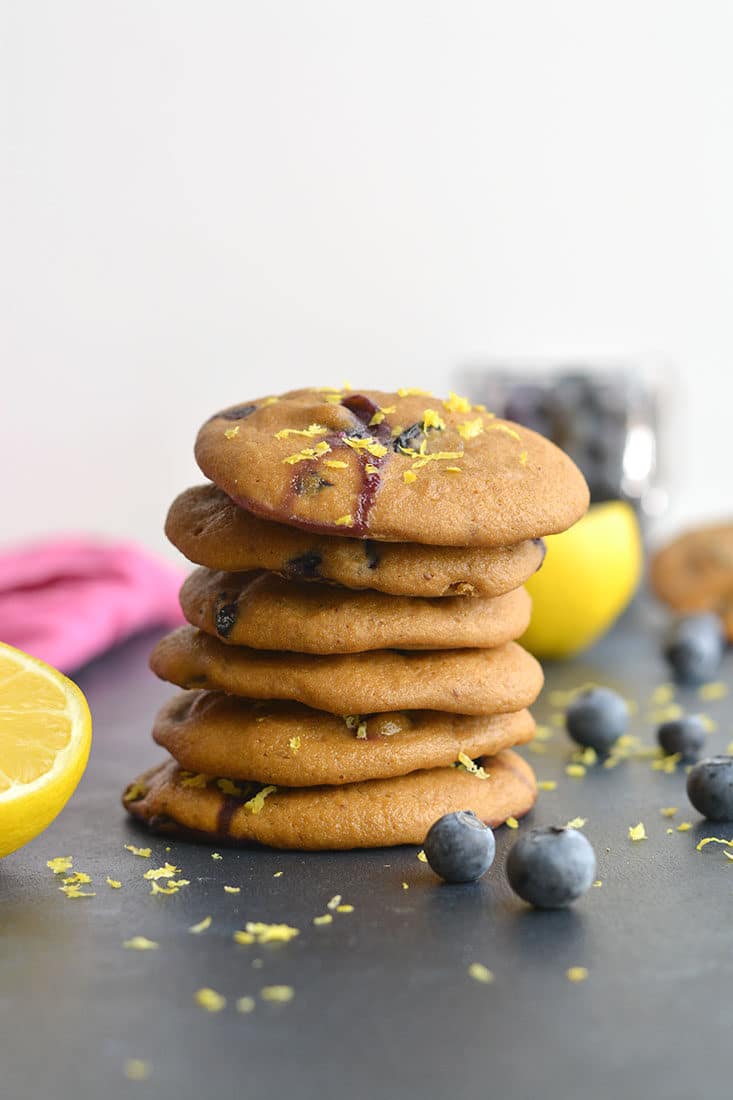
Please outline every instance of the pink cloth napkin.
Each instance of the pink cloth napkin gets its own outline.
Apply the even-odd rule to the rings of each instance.
[[[0,550],[0,639],[41,659],[68,673],[132,634],[152,625],[177,625],[183,621],[177,594],[185,574],[181,568],[167,563],[132,543],[107,541],[85,536],[69,536]]]

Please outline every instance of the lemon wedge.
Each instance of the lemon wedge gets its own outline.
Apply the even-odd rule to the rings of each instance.
[[[80,689],[60,672],[37,659],[4,643],[0,643],[0,857],[10,854],[41,833],[61,811],[75,790],[85,769],[90,750],[92,723],[86,699]]]

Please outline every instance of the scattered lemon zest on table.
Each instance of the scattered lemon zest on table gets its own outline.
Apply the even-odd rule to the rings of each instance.
[[[724,838],[708,837],[700,840],[696,847],[696,851],[702,851],[703,848],[709,844],[719,844],[730,847],[733,846],[733,840],[729,840]]]
[[[403,890],[407,890],[409,889],[409,885],[406,881],[402,881],[401,885]]]
[[[571,967],[566,970],[566,976],[568,980],[573,983],[577,983],[585,981],[588,978],[589,974],[588,970],[584,967],[580,966],[574,966],[576,967]]]
[[[491,983],[494,979],[494,973],[481,963],[475,962],[468,966],[467,972],[470,977],[476,981],[486,984]]]
[[[216,852],[212,852],[214,853],[211,853],[211,859],[215,861],[219,861],[223,859],[223,857],[220,853]]]
[[[698,696],[701,700],[708,701],[720,700],[726,697],[728,693],[728,688],[727,684],[721,681],[714,681],[703,684],[699,687],[697,692]]]
[[[636,842],[648,839],[644,824],[640,822],[635,826],[630,826],[628,832],[629,839]]]
[[[535,729],[535,739],[541,741],[546,741],[552,739],[553,733],[549,726],[542,724],[538,724]]]
[[[123,948],[127,949],[144,951],[145,950],[153,950],[158,948],[159,944],[144,936],[137,935],[127,940],[122,943]]]
[[[236,1010],[240,1013],[245,1014],[251,1013],[255,1009],[256,1003],[255,999],[250,996],[242,996],[237,999],[235,1003]]]
[[[132,1081],[142,1081],[147,1079],[149,1075],[149,1066],[146,1061],[139,1059],[129,1059],[125,1062],[124,1073],[127,1078]]]
[[[652,770],[662,771],[666,774],[675,774],[677,766],[681,759],[681,753],[666,755],[662,754],[652,760],[651,766]]]
[[[147,870],[143,875],[144,879],[149,880],[170,879],[181,872],[181,868],[177,867],[170,863],[166,863],[163,867]]]
[[[73,857],[56,857],[47,861],[46,866],[56,875],[63,873],[69,870],[73,867]]]
[[[236,943],[243,945],[249,945],[255,943],[255,937],[252,933],[241,930],[236,930],[233,934],[233,938]]]
[[[77,885],[63,885],[59,887],[60,891],[65,893],[66,897],[70,899],[96,897],[96,893],[87,891],[81,891]]]
[[[214,1013],[220,1012],[226,1005],[226,998],[211,988],[204,987],[198,990],[194,995],[194,999],[200,1007],[209,1012]]]
[[[576,751],[573,755],[573,760],[588,766],[592,766],[597,763],[598,757],[596,750],[592,746],[588,746]]]
[[[327,909],[332,911],[336,909],[340,905],[342,901],[342,897],[339,893],[331,898],[327,904]]]
[[[285,873],[281,870],[274,872],[273,877],[276,878],[282,877],[281,876]]]
[[[241,887],[238,886],[224,885],[223,889],[225,893],[232,894],[239,894],[241,891]]]
[[[669,682],[665,682],[657,686],[653,691],[651,695],[651,702],[658,706],[662,706],[673,701],[675,693],[675,687],[673,683]]]
[[[574,778],[583,778],[586,774],[586,767],[582,764],[572,763],[565,766],[565,771],[568,776]]]
[[[269,924],[262,922],[246,922],[246,932],[259,944],[265,944],[273,942],[288,942],[300,934],[299,929],[283,924]]]
[[[424,863],[428,862],[426,854],[423,848],[417,852],[417,858],[420,862]]]
[[[518,821],[515,817],[511,816],[505,820],[505,824],[511,829],[516,829],[520,826]]]
[[[271,986],[267,986],[260,990],[260,997],[265,1000],[272,1002],[286,1003],[292,1000],[294,996],[294,990],[291,986],[283,985],[275,985]]]
[[[92,883],[92,879],[90,875],[80,871],[78,871],[63,879],[64,885],[84,885]]]
[[[314,917],[313,920],[313,924],[317,926],[327,925],[333,922],[333,917],[331,913],[327,913],[322,915]]]
[[[675,816],[678,811],[678,807],[664,807],[660,809],[660,813],[663,817],[667,818],[671,818]]]
[[[598,888],[599,888],[603,886],[603,881],[599,879],[593,882],[593,887]]]
[[[118,880],[112,879],[111,877],[107,877],[106,880],[107,885],[114,889],[118,889],[122,888],[122,882]]]
[[[580,829],[587,823],[587,819],[582,817],[576,817],[566,823],[565,828]]]
[[[701,712],[698,717],[706,733],[712,733],[717,731],[718,727],[718,723],[708,715]]]
[[[729,860],[733,860],[733,853],[727,852],[729,851],[725,851],[724,854]]]
[[[167,881],[165,886],[161,886],[157,881],[151,881],[151,895],[159,894],[169,896],[178,893],[181,888],[190,884],[190,880],[182,879],[178,880],[171,879]]]
[[[209,915],[204,918],[199,922],[189,927],[188,930],[190,933],[197,934],[203,933],[205,931],[212,925],[212,917]]]
[[[692,823],[687,821],[683,821],[676,827],[677,831],[682,832],[690,831],[693,827]]]
[[[336,912],[341,913],[350,913],[354,911],[354,906],[350,904],[341,904],[336,907]]]
[[[553,780],[542,780],[538,782],[538,789],[545,791],[552,791],[556,790],[557,786],[557,781]]]
[[[128,844],[123,847],[136,856],[143,858],[150,858],[152,853],[151,848],[136,847],[135,845]]]

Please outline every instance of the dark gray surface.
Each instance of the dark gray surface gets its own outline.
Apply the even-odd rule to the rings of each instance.
[[[571,912],[534,913],[509,894],[502,871],[511,831],[499,830],[497,862],[481,883],[471,887],[441,887],[411,849],[318,855],[222,850],[223,861],[211,861],[211,848],[148,839],[126,824],[118,793],[132,775],[161,756],[148,735],[153,710],[170,692],[146,671],[149,638],[137,640],[85,670],[78,678],[90,701],[96,726],[91,765],[71,805],[41,838],[0,864],[0,1005],[2,1009],[0,1092],[4,1100],[90,1100],[150,1096],[167,1100],[229,1095],[259,1100],[295,1096],[309,1100],[439,1097],[561,1100],[729,1096],[732,1025],[733,923],[730,916],[733,869],[718,845],[694,852],[700,835],[728,835],[724,827],[705,827],[685,799],[684,772],[666,776],[640,760],[571,780],[563,772],[571,749],[558,729],[543,755],[528,754],[541,778],[558,780],[558,790],[541,794],[533,823],[563,823],[577,815],[589,818],[585,831],[597,849],[602,887],[593,889]],[[641,704],[634,728],[651,744],[647,700],[664,677],[649,612],[637,610],[584,660],[548,668],[548,686],[535,712],[541,721],[550,715],[549,691],[594,679],[618,687]],[[287,945],[237,947],[231,933],[248,919],[286,922],[302,929],[299,938]],[[94,877],[95,899],[66,900],[45,864],[47,858],[67,854]],[[174,897],[151,897],[142,873],[171,858],[192,883]],[[233,999],[277,982],[293,985],[296,999],[286,1006],[260,1003],[249,1017],[234,1011]],[[733,732],[729,701],[700,705],[720,723],[710,749],[723,750]],[[191,999],[200,986],[211,986],[231,999],[224,1013],[207,1015]],[[356,908],[324,928],[310,923],[336,892]],[[121,941],[139,933],[160,942],[157,952],[123,951]],[[479,985],[465,974],[472,961],[484,962],[497,975],[492,985]],[[149,1062],[148,1080],[127,1081],[123,1066],[130,1057]],[[137,859],[122,848],[126,843],[153,844],[153,860]],[[650,840],[634,845],[627,837],[628,826],[643,820]],[[577,964],[591,971],[585,984],[569,984],[564,970]],[[214,919],[210,931],[195,937],[186,928],[210,913]],[[686,818],[696,824],[691,832],[667,835],[666,828]],[[682,810],[671,824],[658,813],[668,804]],[[118,892],[104,884],[108,874],[125,882]],[[241,895],[227,895],[223,884],[242,885]]]

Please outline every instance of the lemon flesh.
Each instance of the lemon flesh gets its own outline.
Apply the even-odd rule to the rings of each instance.
[[[13,852],[41,833],[61,811],[76,788],[85,769],[90,751],[92,722],[86,699],[78,687],[57,670],[11,646],[0,642],[0,858]]]
[[[519,641],[536,656],[542,658],[565,658],[575,655],[589,646],[607,631],[631,600],[640,579],[643,560],[643,550],[637,518],[631,506],[619,500],[591,506],[587,514],[568,531],[546,537],[547,555],[541,570],[525,584],[534,602],[530,627]]]

